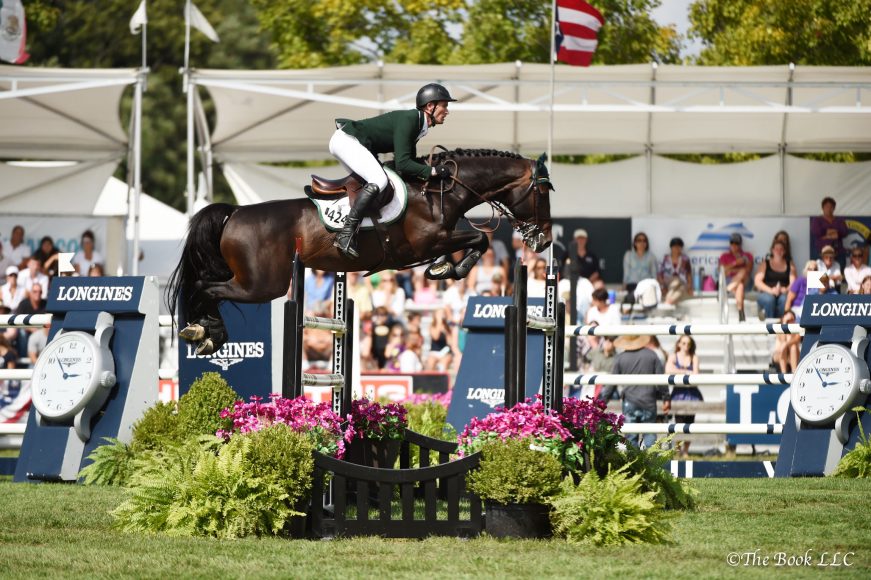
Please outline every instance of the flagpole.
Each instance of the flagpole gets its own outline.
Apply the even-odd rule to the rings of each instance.
[[[187,216],[192,217],[195,200],[194,181],[195,166],[194,155],[194,124],[193,113],[194,102],[193,95],[195,90],[192,86],[189,66],[190,44],[190,34],[191,0],[186,0],[185,9],[185,43],[184,66],[184,90],[187,95]]]
[[[135,117],[134,130],[134,212],[133,253],[131,267],[131,274],[135,276],[139,275],[140,233],[141,187],[141,147],[142,101],[145,67],[141,70],[135,86],[134,103],[134,113]]]
[[[547,165],[550,170],[551,177],[552,177],[553,157],[554,122],[555,80],[556,22],[556,18],[557,0],[552,0],[552,12],[550,36],[550,92],[549,115],[547,143]],[[550,245],[548,255],[548,263],[549,269],[553,267],[553,244]]]

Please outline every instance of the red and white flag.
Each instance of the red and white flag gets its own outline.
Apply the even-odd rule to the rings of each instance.
[[[17,64],[24,63],[30,56],[25,50],[26,44],[26,22],[24,8],[20,0],[0,0],[0,59]]]
[[[604,24],[604,18],[598,10],[583,0],[557,0],[556,29],[556,44],[557,60],[576,66],[589,66],[597,47],[597,40],[598,32]]]

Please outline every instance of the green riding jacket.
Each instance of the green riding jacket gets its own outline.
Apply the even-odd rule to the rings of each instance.
[[[415,177],[425,181],[431,176],[431,167],[416,161],[416,142],[425,121],[423,112],[415,109],[393,111],[374,117],[357,121],[345,119],[336,119],[337,125],[347,134],[354,137],[373,154],[393,152],[395,169],[402,176],[406,178]]]

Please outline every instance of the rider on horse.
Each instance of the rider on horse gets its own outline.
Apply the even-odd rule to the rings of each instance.
[[[451,177],[450,167],[443,165],[432,167],[416,161],[416,142],[428,133],[430,127],[443,123],[448,113],[448,103],[455,101],[443,85],[432,83],[424,86],[417,92],[416,109],[393,111],[374,117],[358,121],[336,119],[337,129],[329,143],[329,151],[346,169],[359,175],[365,182],[364,187],[360,190],[341,230],[332,244],[346,257],[353,260],[359,256],[356,246],[356,234],[366,208],[388,185],[388,178],[376,156],[379,153],[393,152],[395,168],[398,174],[406,179],[415,178],[426,181],[433,177],[444,180]]]

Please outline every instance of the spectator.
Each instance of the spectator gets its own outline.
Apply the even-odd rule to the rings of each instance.
[[[323,270],[311,269],[306,274],[304,280],[305,303],[304,308],[306,313],[312,313],[326,311],[330,310],[326,307],[331,303],[334,281],[334,274]]]
[[[664,257],[659,270],[658,278],[666,303],[674,305],[685,296],[692,296],[693,292],[692,283],[692,267],[689,257],[683,252],[684,242],[679,236],[670,240],[670,253]]]
[[[493,249],[489,248],[483,255],[480,262],[471,270],[469,277],[469,283],[479,295],[486,290],[493,290],[493,279],[495,275],[507,276],[507,272],[497,259]]]
[[[646,348],[650,341],[648,336],[636,336],[628,335],[619,337],[615,342],[615,346],[623,351],[614,359],[613,372],[617,374],[662,374],[664,369],[659,357],[650,349]],[[662,399],[664,412],[668,413],[671,407],[668,386],[658,386],[632,385],[628,384],[622,388],[623,412],[626,423],[653,423],[657,415],[657,399]],[[609,400],[616,387],[612,385],[606,385],[598,396],[600,400]],[[646,449],[655,443],[655,434],[644,434],[641,439],[641,446]]]
[[[0,286],[0,303],[14,311],[26,296],[26,290],[18,284],[18,278],[19,270],[17,266],[13,265],[7,267],[6,272],[6,283]]]
[[[26,268],[27,260],[31,254],[30,248],[25,242],[25,231],[22,225],[17,225],[13,227],[10,237],[10,246],[8,250],[7,256],[10,260],[12,265],[16,266],[20,269]]]
[[[26,299],[22,300],[14,311],[15,315],[26,315],[44,313],[46,306],[46,302],[43,296],[43,291],[40,283],[34,283],[26,294]]]
[[[583,322],[586,318],[586,314],[591,305],[594,286],[587,278],[579,277],[575,289],[576,294],[577,314],[577,320]],[[561,278],[558,284],[558,293],[561,299],[566,302],[567,306],[569,305],[571,288],[570,283],[570,278]]]
[[[634,289],[640,281],[646,279],[656,279],[658,274],[656,260],[649,250],[649,241],[646,233],[640,232],[633,237],[633,249],[625,251],[623,262],[623,281],[626,292],[625,302],[634,303]]]
[[[8,338],[4,335],[0,334],[0,368],[5,369],[15,369],[18,359],[18,355]],[[20,380],[13,380],[0,380],[0,398],[12,400],[16,398],[21,384]]]
[[[48,236],[44,236],[40,242],[39,248],[34,252],[33,256],[39,260],[42,272],[48,276],[53,277],[57,275],[57,263],[59,251],[54,244],[52,237]]]
[[[390,333],[392,328],[396,325],[396,321],[390,317],[389,312],[386,307],[381,306],[374,309],[372,313],[371,326],[371,349],[369,357],[378,369],[384,368],[386,364],[385,349],[390,339]]]
[[[761,313],[766,318],[779,318],[783,315],[788,291],[796,277],[795,269],[786,258],[786,247],[782,241],[774,241],[771,247],[770,255],[760,265],[755,276],[755,286],[758,291],[757,302]]]
[[[0,272],[4,271],[12,264],[12,260],[6,255],[4,253],[2,242],[0,242]]]
[[[824,246],[832,246],[835,251],[835,257],[841,266],[845,266],[845,258],[843,241],[849,233],[844,219],[833,215],[837,204],[834,199],[827,196],[821,201],[822,215],[811,218],[810,228],[813,247],[815,254],[820,255]]]
[[[40,329],[33,332],[30,336],[27,344],[28,356],[31,366],[35,365],[39,356],[47,344],[50,325],[46,324]]]
[[[399,357],[405,349],[406,337],[406,332],[404,328],[400,323],[395,323],[390,329],[387,342],[384,348],[384,352],[385,364],[383,368],[388,371],[397,372],[400,370],[399,363]]]
[[[28,292],[34,284],[38,284],[42,290],[42,298],[47,298],[49,279],[40,269],[40,263],[37,257],[31,256],[27,262],[27,268],[19,272],[18,279],[18,284],[24,288]]]
[[[746,283],[750,278],[753,265],[753,256],[742,249],[743,238],[737,231],[730,236],[730,249],[719,257],[719,264],[725,275],[727,283],[727,291],[734,294],[740,322],[745,322],[744,299]]]
[[[400,320],[404,319],[405,310],[406,296],[405,291],[397,286],[397,282],[393,271],[387,270],[381,273],[381,278],[377,288],[372,295],[373,304],[376,308],[380,306],[385,306],[393,317]]]
[[[869,275],[864,277],[860,285],[860,289],[858,293],[860,294],[867,295],[871,294],[871,275]]]
[[[816,260],[809,260],[805,265],[802,275],[796,278],[789,289],[785,303],[784,312],[792,310],[795,316],[796,322],[800,322],[803,305],[806,295],[812,295],[820,293],[820,289],[816,288],[808,288],[808,272],[818,270],[818,264]],[[827,287],[828,280],[823,276],[820,282]]]
[[[511,294],[511,290],[508,285],[507,276],[502,273],[497,272],[492,279],[491,291],[494,296],[506,296]]]
[[[489,242],[489,247],[493,250],[495,258],[495,263],[503,268],[503,270],[507,273],[509,266],[509,255],[508,250],[504,242],[497,238],[494,238],[494,230],[486,232]]]
[[[95,236],[91,230],[86,230],[81,237],[81,247],[72,260],[72,264],[76,272],[80,275],[86,275],[90,269],[91,265],[95,263],[103,264],[103,258],[99,252],[95,249]]]
[[[470,296],[474,295],[473,291],[469,289],[465,278],[459,280],[453,281],[443,294],[443,299],[446,310],[448,324],[454,324],[459,325],[462,321],[462,314]]]
[[[622,319],[620,308],[615,304],[609,304],[609,296],[607,290],[603,288],[599,288],[593,291],[590,308],[587,311],[585,322],[586,326],[595,324],[605,326],[621,325]],[[599,338],[595,336],[586,337],[590,347],[595,348],[599,347]]]
[[[675,375],[682,374],[686,375],[699,373],[699,358],[696,354],[696,344],[693,338],[689,336],[681,336],[676,343],[674,352],[669,354],[665,366],[665,373]],[[703,401],[703,397],[698,387],[674,386],[671,396],[671,401]],[[689,440],[675,443],[678,454],[683,457],[687,457],[690,444]],[[685,414],[683,415],[675,415],[675,423],[694,423],[695,414]]]
[[[425,275],[423,270],[414,269],[412,274],[413,294],[413,304],[420,306],[431,306],[439,302],[439,298],[435,281],[429,280]]]
[[[105,275],[104,269],[102,264],[99,263],[95,263],[90,266],[87,273],[87,276],[94,277],[101,277]]]
[[[847,292],[851,294],[855,294],[859,293],[859,289],[862,281],[865,277],[871,275],[871,269],[864,261],[864,252],[862,248],[858,247],[854,247],[851,251],[850,256],[850,264],[844,270],[844,275],[847,285]]]
[[[584,362],[588,363],[590,373],[603,374],[608,374],[612,373],[616,354],[616,348],[614,345],[614,338],[610,336],[600,337],[599,348],[591,349],[583,356]],[[604,386],[597,384],[595,385],[584,385],[580,394],[581,398],[588,397],[594,399],[598,398]]]
[[[818,270],[821,271],[828,281],[828,286],[829,292],[833,292],[838,293],[840,289],[840,285],[843,279],[841,265],[835,259],[835,251],[832,246],[827,245],[822,248],[819,261],[817,259]]]
[[[405,347],[398,357],[398,371],[404,373],[414,373],[421,372],[423,368],[421,357],[423,341],[420,331],[407,332],[405,340]]]
[[[801,335],[795,334],[783,334],[775,336],[775,346],[772,358],[773,365],[781,372],[784,373],[794,372],[798,364],[800,356],[800,351]],[[780,324],[793,324],[798,321],[793,311],[787,310],[780,320]]]
[[[545,297],[546,291],[546,277],[547,261],[541,258],[537,258],[532,263],[532,269],[527,279],[527,296],[531,298],[537,297],[541,298]]]
[[[588,239],[588,235],[586,229],[576,229],[574,233],[574,244],[570,245],[568,262],[572,271],[577,272],[579,276],[588,279],[592,284],[601,279],[600,265],[598,257],[587,249]]]
[[[445,310],[437,310],[433,312],[433,320],[429,328],[430,338],[430,348],[424,366],[425,370],[432,371],[445,371],[450,370],[453,353],[451,336],[452,332],[445,319]]]
[[[361,317],[366,316],[370,316],[373,308],[372,301],[372,291],[370,279],[367,277],[362,277],[359,272],[347,272],[348,297],[354,301],[355,308]]]

